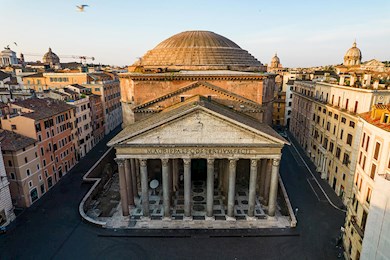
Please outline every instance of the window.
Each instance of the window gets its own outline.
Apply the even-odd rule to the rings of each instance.
[[[40,189],[42,195],[43,194],[45,193],[45,187],[43,183],[40,185]]]
[[[372,164],[370,176],[371,179],[374,179],[376,170],[376,165],[374,164]]]
[[[340,159],[341,150],[338,146],[336,149],[336,158]]]
[[[376,142],[374,154],[374,159],[377,160],[378,160],[379,153],[380,149],[380,145],[381,146],[379,142]]]
[[[355,122],[351,121],[350,120],[349,125],[352,129],[353,128],[355,127]]]
[[[24,159],[25,163],[28,163],[28,160],[26,156]]]
[[[29,188],[31,188],[33,186],[33,182],[31,181],[28,182]]]
[[[370,138],[370,136],[367,136],[367,140],[365,150],[367,153],[369,144]]]
[[[11,160],[8,160],[8,163],[9,167],[12,167],[12,163]]]
[[[364,170],[365,169],[366,157],[364,154],[363,158],[362,169]]]
[[[180,97],[180,101],[183,102],[185,101],[185,97],[181,96],[183,97]]]
[[[344,165],[348,166],[350,162],[349,159],[349,154],[345,153],[344,152],[343,163]]]
[[[12,130],[17,130],[17,129],[16,125],[12,124],[11,127]]]
[[[10,175],[11,179],[14,180],[16,179],[15,173],[11,172]]]
[[[347,144],[351,145],[352,143],[352,136],[353,135],[349,134],[347,136]]]
[[[37,200],[38,198],[38,193],[36,188],[35,187],[32,191],[31,189],[30,195],[32,203],[33,202]]]
[[[341,118],[341,122],[345,124],[346,123],[346,119],[347,118],[343,117]]]
[[[31,175],[30,170],[31,169],[27,169],[26,172],[27,176],[30,176]]]
[[[338,115],[336,114],[334,114],[334,119],[337,120],[338,120]]]
[[[364,147],[365,138],[366,134],[364,133],[363,132],[362,144],[361,142],[361,147]]]
[[[38,163],[37,165],[37,170],[41,169],[40,168],[40,165]]]
[[[334,145],[334,143],[332,142],[330,142],[329,146],[329,150],[332,154],[333,153]]]
[[[332,112],[330,111],[329,110],[328,114],[331,118],[332,115]]]
[[[343,129],[341,129],[340,136],[341,141],[343,138]]]
[[[370,203],[371,195],[371,190],[368,186],[366,198],[366,202]]]

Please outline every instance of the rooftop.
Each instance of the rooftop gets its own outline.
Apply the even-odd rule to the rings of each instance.
[[[11,131],[5,130],[0,129],[0,141],[2,149],[2,150],[7,151],[17,151],[29,146],[37,142],[36,140],[16,133]]]
[[[37,98],[29,98],[31,99],[20,100],[13,103],[14,105],[33,110],[33,112],[28,113],[24,113],[23,116],[36,120],[39,120],[50,117],[69,110],[75,107],[64,102],[59,100],[48,98],[41,99]]]
[[[172,36],[159,44],[153,49],[148,51],[140,60],[133,64],[133,66],[141,66],[147,68],[157,68],[173,70],[180,70],[184,69],[191,70],[204,70],[233,69],[247,71],[264,71],[263,64],[246,51],[242,49],[235,43],[229,39],[213,32],[207,31],[187,31]]]
[[[385,105],[381,104],[375,104],[377,105],[373,105],[372,110],[368,112],[360,114],[359,116],[366,121],[372,125],[373,125],[388,132],[390,132],[390,104]],[[387,117],[384,116],[387,114]]]

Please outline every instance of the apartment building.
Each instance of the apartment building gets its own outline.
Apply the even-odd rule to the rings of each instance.
[[[43,99],[31,98],[10,104],[10,110],[11,114],[1,119],[2,128],[31,138],[37,140],[37,145],[43,173],[47,178],[52,177],[52,184],[54,184],[76,164],[76,149],[74,144],[75,140],[74,130],[76,126],[75,119],[75,107],[67,104],[65,102],[48,98]],[[50,186],[48,182],[46,186]]]
[[[94,146],[94,140],[92,130],[93,130],[91,118],[91,106],[89,96],[85,96],[72,100],[67,100],[67,104],[73,105],[76,109],[75,118],[76,116],[76,127],[74,133],[77,137],[76,148],[76,157],[78,160],[86,155]]]
[[[355,172],[352,191],[352,197],[348,204],[348,210],[346,219],[344,241],[345,253],[347,259],[359,259],[361,255],[363,259],[387,259],[390,255],[390,248],[386,245],[390,239],[389,229],[390,223],[389,215],[390,211],[389,205],[390,201],[390,105],[384,105],[378,104],[372,106],[371,112],[359,114],[358,125],[362,130],[359,140],[357,150],[358,157]]]
[[[43,195],[53,184],[51,176],[43,174],[43,169],[38,150],[38,143],[36,139],[21,135],[13,131],[4,130],[0,130],[0,134],[2,149],[2,153],[4,160],[4,166],[9,182],[9,187],[12,199],[12,204],[16,207],[29,207]]]
[[[293,113],[292,122],[293,128],[292,132],[304,148],[307,154],[317,167],[317,171],[320,173],[322,178],[327,180],[329,184],[342,199],[345,204],[352,195],[352,187],[353,179],[357,158],[357,151],[361,130],[357,127],[358,119],[357,114],[369,111],[371,106],[375,104],[390,102],[390,92],[386,89],[365,85],[365,87],[345,86],[341,79],[340,85],[323,82],[316,82],[314,86],[314,91],[309,91],[305,89],[293,92]],[[302,133],[302,124],[307,123],[308,111],[302,113],[303,106],[310,107],[311,115],[311,123],[310,127],[304,126],[304,130]],[[306,100],[306,104],[302,103],[298,105],[301,100]],[[310,135],[306,135],[309,129]]]
[[[0,156],[0,227],[2,226],[6,226],[12,221],[15,219],[15,215],[13,210],[14,208],[12,202],[10,190],[9,185],[10,185],[5,168],[3,158],[3,156]],[[0,146],[0,154],[2,154],[2,151]],[[1,132],[0,135],[1,137]]]

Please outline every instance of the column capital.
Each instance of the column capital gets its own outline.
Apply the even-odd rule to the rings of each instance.
[[[215,159],[207,159],[207,164],[212,165],[214,165]]]
[[[115,161],[118,165],[118,166],[123,167],[125,162],[125,159],[121,158],[116,158],[114,159]]]
[[[140,166],[143,167],[147,166],[147,159],[142,159],[138,160],[140,161]]]
[[[164,167],[168,166],[169,160],[170,159],[161,159],[162,166],[164,166]]]
[[[237,159],[229,159],[229,165],[231,166],[235,166],[237,161],[239,160]]]
[[[272,165],[275,166],[279,166],[280,162],[280,160],[278,157],[277,159],[273,159],[272,161]]]
[[[184,165],[190,165],[191,163],[191,159],[186,159],[188,158],[184,159],[183,160]]]
[[[251,166],[255,166],[253,167],[257,166],[258,163],[258,159],[251,159]]]

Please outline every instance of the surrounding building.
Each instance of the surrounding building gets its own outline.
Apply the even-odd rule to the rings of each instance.
[[[91,94],[93,95],[89,95],[89,98],[91,106],[91,111],[92,131],[94,139],[94,145],[95,145],[103,139],[105,135],[105,126],[104,113],[103,104],[100,96],[99,95]]]
[[[149,51],[125,73],[120,74],[124,129],[107,145],[115,147],[120,177],[122,214],[149,218],[167,218],[208,220],[213,219],[225,220],[234,219],[245,221],[262,217],[266,221],[273,218],[278,210],[277,202],[279,181],[278,174],[282,148],[287,142],[271,128],[275,81],[275,74],[265,73],[266,68],[255,58],[232,41],[220,35],[206,31],[189,31],[172,36]],[[156,207],[150,199],[149,183],[156,178],[163,185],[159,188],[162,204]],[[142,203],[133,199],[140,194]],[[135,204],[131,211],[129,206]]]
[[[8,180],[4,164],[3,157],[4,156],[0,156],[0,227],[5,226],[6,226],[12,221],[15,219],[15,215],[13,211],[14,207],[12,203],[11,195],[9,185],[10,184]],[[0,133],[0,142],[2,142],[1,135]],[[0,151],[2,155],[1,147]]]
[[[362,130],[357,126],[358,120],[357,114],[365,112],[370,110],[371,105],[390,102],[390,92],[386,89],[377,89],[373,86],[368,86],[361,88],[332,84],[324,82],[316,82],[312,91],[298,87],[301,83],[295,82],[297,89],[293,93],[293,103],[292,132],[317,167],[317,171],[321,174],[321,178],[326,179],[338,195],[347,203],[352,194],[352,187],[353,179],[357,158],[358,141]],[[307,129],[308,112],[299,112],[303,110],[304,106],[311,107],[311,126]],[[304,132],[302,129],[305,123]],[[306,136],[309,130],[310,135]]]
[[[90,89],[92,93],[101,97],[102,104],[103,108],[104,124],[105,130],[105,134],[109,133],[122,123],[121,93],[121,89],[117,77],[110,73],[90,73],[91,80],[89,84],[82,85]]]
[[[41,166],[44,176],[45,185],[48,189],[54,184],[76,164],[76,148],[74,144],[78,138],[73,134],[76,128],[75,117],[75,107],[67,104],[62,101],[46,98],[47,99],[29,98],[31,99],[21,100],[10,104],[10,112],[11,114],[1,119],[2,128],[28,137],[37,140],[37,144]]]
[[[4,67],[13,65],[17,65],[18,64],[18,60],[16,56],[16,53],[9,48],[9,46],[8,46],[4,48],[4,50],[0,52],[0,67]]]
[[[292,109],[290,125],[289,129],[295,138],[304,150],[309,154],[311,154],[310,150],[311,144],[312,121],[313,113],[313,101],[315,90],[315,83],[310,81],[295,81],[292,93],[293,94],[292,103]]]
[[[92,130],[93,130],[91,118],[91,106],[89,96],[85,96],[72,100],[68,100],[67,103],[76,107],[76,111],[75,115],[76,119],[76,129],[75,133],[77,136],[77,143],[76,147],[77,151],[76,158],[78,160],[86,155],[94,146],[94,140]]]
[[[0,130],[0,135],[3,153],[4,163],[8,179],[10,183],[10,188],[12,200],[12,204],[16,207],[28,207],[40,197],[52,186],[53,182],[49,176],[43,176],[42,165],[38,151],[37,140],[26,136],[21,135],[12,131],[4,130]]]
[[[390,210],[389,206],[390,194],[390,105],[372,105],[371,111],[359,115],[358,127],[363,130],[356,149],[358,156],[353,185],[353,193],[348,207],[348,211],[346,220],[344,242],[346,258],[351,259],[369,259],[389,259],[390,255],[390,250],[387,245],[390,238],[389,228],[390,222],[389,218]]]
[[[37,93],[55,89],[56,90],[65,89],[69,89],[76,92],[87,94],[76,89],[85,88],[90,93],[100,96],[103,110],[105,133],[106,135],[122,123],[122,113],[120,99],[120,87],[118,78],[114,74],[105,72],[98,72],[88,73],[84,72],[72,73],[52,72],[54,73],[39,73],[23,77],[23,84],[28,88],[32,89]],[[100,125],[96,128],[100,128],[101,124]]]

